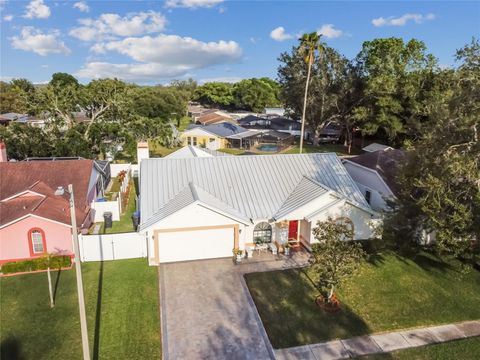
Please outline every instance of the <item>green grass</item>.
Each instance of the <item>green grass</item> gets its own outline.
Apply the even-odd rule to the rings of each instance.
[[[303,149],[303,153],[334,152],[338,155],[358,155],[363,152],[359,149],[352,147],[350,154],[348,152],[348,148],[340,144],[325,144],[314,146],[309,144],[305,144]],[[290,154],[299,154],[299,146],[295,145],[283,153]]]
[[[102,273],[102,263],[82,263],[90,349],[93,359],[159,359],[161,355],[157,269],[149,266],[144,258],[103,263],[103,277]],[[50,309],[46,273],[41,273],[4,278],[0,279],[1,294],[0,299],[2,359],[81,359],[81,341],[75,273],[73,269],[52,273],[53,284],[58,280],[55,308]]]
[[[107,234],[116,233],[133,232],[134,230],[132,220],[132,215],[134,211],[135,213],[136,207],[136,187],[133,181],[130,184],[130,189],[129,198],[126,210],[121,215],[119,221],[112,221],[112,228],[105,229],[103,222],[100,230],[100,234],[105,233]]]
[[[341,312],[334,314],[324,312],[313,303],[318,293],[310,281],[308,271],[299,269],[293,270],[250,274],[246,276],[247,283],[273,346],[279,348],[319,342],[334,339],[405,328],[426,326],[480,318],[479,296],[480,292],[480,272],[473,270],[465,274],[457,261],[444,262],[428,254],[422,253],[413,258],[404,258],[390,252],[376,258],[374,262],[364,264],[358,272],[347,281],[338,293],[342,306]]]
[[[188,125],[192,124],[192,120],[190,117],[186,116],[185,116],[180,119],[180,123],[178,127],[177,126],[177,130],[181,132],[185,130],[188,126]],[[176,123],[175,125],[177,125]]]
[[[181,146],[179,147],[168,148],[160,145],[157,143],[153,141],[149,141],[149,145],[150,157],[164,157],[177,150],[181,148]]]
[[[360,357],[361,360],[384,360],[388,359],[397,360],[449,360],[453,359],[472,360],[476,360],[479,358],[480,350],[480,337],[467,339],[415,348],[398,351],[392,353],[375,355],[374,356]]]
[[[245,153],[245,150],[241,149],[231,148],[225,148],[223,149],[218,149],[218,151],[233,155],[241,155]]]

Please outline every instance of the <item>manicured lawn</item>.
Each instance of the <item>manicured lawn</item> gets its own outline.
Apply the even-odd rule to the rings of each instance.
[[[455,261],[443,262],[434,256],[423,253],[413,258],[400,257],[392,253],[376,256],[375,261],[362,265],[360,271],[346,282],[338,294],[342,305],[341,312],[334,314],[323,312],[313,302],[318,293],[309,279],[308,271],[298,269],[294,270],[247,274],[246,280],[272,344],[276,348],[286,347],[397,329],[426,326],[480,318],[479,296],[480,292],[480,272],[473,270],[467,273],[463,272],[459,263]]]
[[[358,358],[364,360],[384,360],[388,359],[397,360],[449,360],[454,359],[471,360],[475,360],[479,359],[480,351],[480,337],[433,345],[409,349],[386,354],[364,357]]]
[[[82,263],[90,349],[93,359],[160,359],[161,353],[159,318],[157,268],[147,266],[146,259],[135,259],[103,263],[103,274],[101,263]],[[78,359],[82,358],[78,304],[74,269],[52,273],[54,282],[58,280],[55,309],[49,308],[47,277],[45,273],[25,275],[0,279],[1,329],[0,333],[2,350],[0,358],[5,359]]]
[[[109,234],[112,233],[116,233],[133,232],[134,230],[132,220],[132,215],[134,211],[135,213],[136,207],[136,188],[135,184],[131,181],[130,188],[129,198],[126,210],[121,215],[119,221],[112,221],[112,227],[105,229],[103,222],[100,230],[100,234],[105,233]]]
[[[305,144],[303,149],[303,153],[307,153],[330,152],[334,152],[338,154],[336,155],[357,155],[363,153],[360,149],[352,147],[350,154],[348,154],[348,148],[340,144],[323,144],[318,146],[314,146],[309,144]],[[285,151],[284,153],[291,154],[295,154],[299,153],[299,147],[300,146],[296,145],[291,148]]]

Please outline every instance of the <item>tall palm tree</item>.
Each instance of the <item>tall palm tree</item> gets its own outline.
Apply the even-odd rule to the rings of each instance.
[[[311,70],[315,57],[316,52],[320,50],[320,41],[321,35],[316,32],[311,32],[313,33],[305,34],[298,40],[300,41],[299,52],[303,57],[307,66],[307,77],[305,87],[304,101],[303,108],[301,128],[300,147],[299,152],[302,153],[303,149],[306,110],[309,81],[310,81]]]

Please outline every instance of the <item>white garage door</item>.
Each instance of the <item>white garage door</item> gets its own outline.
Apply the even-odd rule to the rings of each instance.
[[[232,252],[234,245],[234,228],[221,228],[219,229],[212,229],[188,231],[170,232],[159,232],[159,259],[161,263],[169,262],[206,259],[215,258],[228,257],[233,256]]]

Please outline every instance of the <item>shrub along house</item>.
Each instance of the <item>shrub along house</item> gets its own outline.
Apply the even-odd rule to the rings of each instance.
[[[280,245],[290,242],[301,244],[307,248],[316,241],[311,231],[316,223],[329,217],[345,222],[354,229],[355,239],[369,239],[372,235],[372,219],[376,216],[336,155],[328,153],[294,155],[264,155],[209,157],[197,157],[178,159],[148,159],[141,163],[141,221],[140,230],[148,239],[148,256],[150,265],[168,262],[227,257],[232,256],[232,249],[244,249],[259,242]]]
[[[66,189],[69,184],[73,185],[74,191],[78,231],[87,230],[92,222],[92,213],[90,205],[97,195],[97,188],[100,177],[93,160],[72,160],[40,161],[5,162],[0,163],[0,264],[8,262],[36,258],[47,252],[51,253],[72,255],[73,250],[72,243],[69,199],[68,195],[58,196],[54,194],[57,187],[62,186]]]

